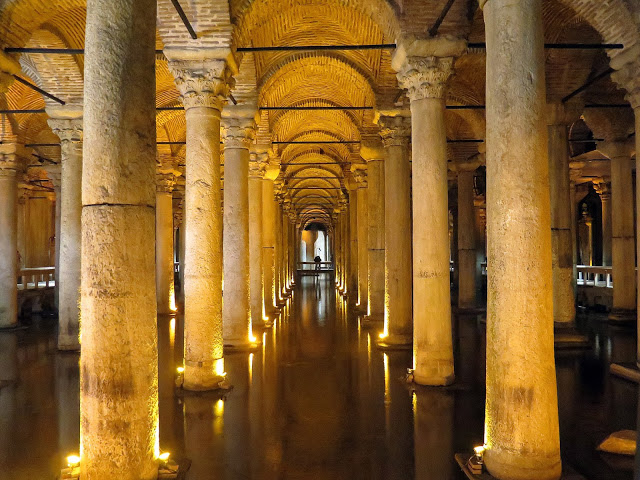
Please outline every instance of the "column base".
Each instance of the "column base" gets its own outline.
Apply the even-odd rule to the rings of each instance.
[[[471,453],[459,453],[455,455],[455,459],[459,467],[469,480],[498,480],[488,472],[485,466],[480,466],[480,471],[477,470],[477,465],[474,465],[474,470],[470,464],[469,460],[476,456]],[[565,465],[561,476],[555,477],[561,480],[584,480],[584,477],[578,474],[569,466]],[[519,477],[505,477],[508,478],[521,478]]]
[[[386,350],[412,350],[412,337],[407,335],[386,335],[388,336],[379,339],[376,343],[379,349]]]
[[[627,323],[636,322],[637,319],[636,310],[631,309],[613,308],[609,314],[608,319],[611,323]]]
[[[453,384],[455,380],[455,375],[453,372],[453,365],[451,365],[451,373],[445,376],[436,374],[422,373],[420,371],[412,370],[410,374],[407,376],[407,380],[411,383],[424,386],[443,387],[449,386]]]
[[[560,350],[583,349],[590,348],[590,344],[587,336],[582,334],[575,328],[575,324],[572,322],[554,322],[554,345],[556,350]]]
[[[379,326],[384,323],[384,319],[383,316],[379,316],[365,315],[362,320],[361,325],[363,327],[368,328],[372,327]]]
[[[200,378],[192,373],[191,378],[185,379],[184,374],[176,379],[176,385],[180,391],[187,392],[206,392],[231,389],[231,386],[225,376],[211,375],[210,372],[206,372],[206,376],[201,374]]]
[[[499,450],[495,447],[484,452],[484,461],[488,472],[495,477],[500,479],[527,480],[560,480],[562,473],[562,465],[559,451],[557,459],[551,458],[547,456],[537,456],[530,453]]]
[[[252,352],[260,348],[262,341],[250,342],[239,341],[237,342],[230,342],[224,344],[224,353],[227,354],[245,352]]]

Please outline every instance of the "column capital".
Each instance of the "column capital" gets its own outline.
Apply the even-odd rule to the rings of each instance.
[[[629,101],[634,110],[640,108],[640,45],[636,44],[632,48],[625,50],[610,60],[610,67],[617,71],[612,73],[611,77],[613,81],[626,90],[625,98]]]
[[[611,190],[610,177],[604,177],[601,179],[594,179],[593,185],[595,190],[600,196],[602,201],[606,201],[610,200],[611,196]]]
[[[222,124],[221,135],[224,142],[224,148],[240,148],[249,149],[255,137],[256,129],[256,123],[254,118],[235,118],[224,118]]]
[[[7,144],[0,144],[0,176],[15,176],[20,173],[23,173],[25,169],[25,163],[23,159],[19,154],[19,150],[22,148],[20,145],[13,143]]]
[[[83,138],[83,121],[81,111],[80,112],[80,116],[72,117],[52,117],[47,120],[48,124],[53,131],[60,139],[62,147],[64,148],[65,144],[72,143],[81,143]],[[51,114],[47,108],[47,113]]]
[[[267,166],[268,166],[268,153],[264,152],[260,153],[250,153],[249,172],[249,178],[264,178]]]
[[[169,69],[173,75],[183,103],[185,110],[195,107],[201,107],[210,108],[221,111],[235,82],[225,60],[219,59],[190,59],[186,60],[180,59],[170,59],[168,63]]]
[[[453,71],[454,59],[466,52],[467,44],[465,40],[451,36],[438,36],[430,39],[416,39],[412,37],[405,38],[400,41],[392,57],[392,66],[397,73],[397,77],[400,87],[407,90],[407,95],[411,101],[432,98],[440,99],[444,98],[446,84]]]
[[[377,135],[366,135],[361,138],[360,155],[364,160],[368,162],[375,161],[383,161],[385,157],[384,153],[383,144],[379,134]]]
[[[635,146],[633,143],[628,141],[624,142],[608,141],[603,142],[597,142],[597,150],[603,154],[610,159],[621,158],[627,158],[631,159]]]
[[[404,146],[408,145],[411,134],[411,120],[409,117],[399,116],[381,116],[378,120],[380,127],[380,134],[384,147],[395,146]]]
[[[357,188],[367,188],[368,184],[367,179],[367,163],[358,163],[356,164],[352,164],[350,169],[352,173],[354,179],[357,184]]]

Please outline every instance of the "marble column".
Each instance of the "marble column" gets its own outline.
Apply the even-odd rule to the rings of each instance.
[[[457,211],[458,215],[457,224],[458,269],[458,309],[473,309],[477,307],[477,272],[478,268],[477,255],[475,213],[474,173],[480,163],[476,161],[458,163],[455,168],[458,172],[457,179]]]
[[[628,321],[636,318],[636,274],[634,261],[635,253],[633,195],[632,159],[633,146],[626,142],[599,143],[597,148],[610,158],[611,168],[611,198],[612,262],[613,288],[613,305],[608,319],[615,321]]]
[[[173,52],[165,50],[169,57],[169,67],[173,74],[185,108],[186,126],[186,158],[184,214],[185,231],[184,278],[184,377],[183,388],[190,390],[208,390],[217,388],[224,380],[222,311],[222,230],[220,179],[220,123],[221,111],[229,91],[229,73],[223,60],[210,59],[200,60],[183,60],[172,58]]]
[[[60,254],[60,236],[61,222],[61,166],[59,163],[54,165],[49,165],[45,167],[47,175],[53,186],[55,198],[55,272],[54,303],[57,311],[59,308],[59,292]],[[18,226],[18,237],[21,233],[21,229]],[[18,219],[21,213],[18,207]],[[19,247],[17,251],[21,251]],[[20,269],[19,264],[17,269]]]
[[[400,86],[406,89],[411,105],[413,217],[413,325],[414,381],[421,384],[434,385],[447,385],[453,382],[454,378],[450,291],[450,257],[448,223],[448,183],[446,132],[444,116],[445,107],[444,98],[446,83],[453,71],[454,58],[466,50],[465,40],[447,40],[436,38],[428,40],[413,40],[399,45],[392,59],[392,65],[398,72],[397,78]]]
[[[173,188],[176,181],[176,177],[179,173],[172,164],[166,163],[160,167],[156,177],[156,294],[158,315],[168,315],[176,312],[176,303],[174,285],[174,242]]]
[[[223,312],[223,332],[225,348],[240,350],[255,347],[255,339],[252,333],[252,320],[250,304],[249,237],[249,147],[255,135],[255,121],[251,112],[247,117],[238,115],[233,118],[224,118],[223,129],[225,166],[224,173],[224,217],[223,240],[224,293]]]
[[[358,277],[359,279],[358,266],[358,205],[357,188],[352,188],[349,192],[349,254],[349,266],[347,282],[348,298],[350,305],[355,306],[358,296]]]
[[[484,13],[487,48],[486,83],[487,144],[486,149],[487,178],[488,280],[485,433],[485,464],[490,474],[499,479],[557,480],[561,474],[557,394],[554,354],[551,225],[545,95],[544,44],[541,0],[480,0]],[[535,288],[531,288],[531,279],[535,279]]]
[[[368,254],[368,266],[367,270],[368,280],[368,312],[367,321],[382,322],[384,318],[385,292],[385,196],[384,153],[380,139],[364,138],[361,147],[361,155],[367,162],[367,173],[368,193],[367,197],[368,209],[368,228],[367,232]]]
[[[610,267],[612,259],[612,237],[611,224],[612,220],[611,205],[611,189],[609,181],[610,177],[605,177],[602,182],[598,185],[598,191],[601,200],[602,214],[602,264]]]
[[[274,202],[275,209],[274,216],[274,290],[274,298],[276,306],[279,307],[283,305],[282,298],[283,285],[282,284],[282,244],[281,240],[282,228],[282,215],[280,201],[277,197]]]
[[[259,327],[265,327],[264,277],[263,270],[263,181],[266,164],[265,160],[266,154],[252,154],[249,166],[249,184],[248,188],[249,202],[249,239],[250,303],[252,325]]]
[[[385,173],[385,306],[384,329],[380,337],[380,345],[392,347],[404,346],[408,348],[411,344],[413,335],[412,314],[412,268],[411,203],[411,167],[409,161],[408,143],[411,132],[410,119],[404,116],[380,117],[380,132],[386,152]]]
[[[58,200],[60,204],[60,235],[58,239],[60,255],[57,267],[59,285],[58,350],[78,350],[80,346],[80,282],[81,260],[82,168],[82,107],[73,108],[67,107],[53,108],[49,107],[48,113],[51,117],[48,122],[53,131],[61,139],[61,191]]]
[[[548,146],[551,212],[552,252],[553,293],[554,322],[557,328],[570,327],[575,323],[575,300],[574,277],[573,248],[571,233],[571,214],[569,152],[569,134],[568,127],[575,119],[579,118],[579,109],[563,104],[547,104],[548,139]]]
[[[114,1],[106,8],[103,1],[89,0],[87,4],[84,79],[84,143],[83,147],[81,277],[82,346],[80,358],[80,398],[81,452],[80,477],[84,480],[100,480],[116,477],[123,480],[155,480],[158,473],[158,384],[157,325],[155,283],[155,250],[156,86],[156,0]]]
[[[274,195],[274,172],[277,177],[278,169],[268,168],[262,183],[263,225],[263,262],[265,311],[271,323],[277,314],[277,299],[275,261],[275,229],[276,203]]]
[[[368,215],[369,211],[368,196],[367,169],[367,164],[358,164],[351,167],[355,179],[357,183],[357,228],[358,272],[358,300],[357,304],[360,311],[368,313],[368,242],[368,232],[369,224]]]
[[[14,327],[17,323],[17,278],[18,270],[17,247],[17,200],[18,192],[17,185],[18,176],[23,169],[22,163],[17,155],[17,144],[1,144],[0,149],[0,329]]]

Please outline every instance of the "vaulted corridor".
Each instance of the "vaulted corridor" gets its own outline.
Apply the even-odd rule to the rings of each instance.
[[[162,316],[158,319],[160,447],[178,460],[191,459],[187,480],[239,479],[398,480],[456,480],[465,478],[453,461],[454,454],[482,443],[484,418],[484,317],[473,315],[454,317],[457,385],[444,389],[408,385],[404,378],[412,363],[410,350],[384,352],[374,345],[378,331],[362,327],[362,318],[351,312],[329,278],[303,277],[273,328],[265,330],[261,348],[252,353],[236,353],[226,356],[225,368],[234,388],[223,395],[213,392],[173,394],[178,368],[182,363],[182,318]],[[57,475],[65,452],[73,451],[79,443],[78,354],[57,351],[54,326],[51,319],[34,317],[28,330],[0,334],[0,370],[3,374],[0,392],[0,468],[3,480],[52,479]],[[632,459],[624,466],[613,456],[594,452],[595,445],[611,431],[633,425],[636,412],[635,386],[608,374],[608,363],[634,360],[636,346],[631,331],[605,325],[597,316],[579,317],[580,327],[595,344],[594,350],[557,355],[557,369],[561,442],[565,472],[576,470],[589,480],[632,479]]]

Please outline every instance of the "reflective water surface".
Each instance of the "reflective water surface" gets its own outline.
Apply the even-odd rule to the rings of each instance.
[[[254,352],[226,356],[226,370],[233,389],[226,394],[176,395],[174,387],[176,369],[182,362],[182,319],[166,317],[159,320],[160,449],[171,452],[174,458],[190,458],[193,463],[187,478],[195,480],[222,479],[347,479],[458,480],[464,478],[453,461],[453,455],[483,443],[485,327],[478,316],[454,317],[457,383],[448,389],[420,387],[413,392],[403,380],[411,361],[411,351],[381,352],[374,344],[379,332],[361,327],[358,315],[348,312],[329,279],[317,281],[309,277],[302,279],[274,328],[264,331],[262,348]],[[55,479],[66,455],[78,451],[79,434],[78,355],[55,351],[55,320],[35,317],[27,330],[0,334],[0,478],[10,480]],[[607,369],[611,361],[633,361],[635,357],[635,330],[610,327],[599,316],[581,317],[580,328],[589,335],[595,348],[582,352],[556,354],[563,462],[589,479],[632,479],[633,460],[595,453],[595,446],[612,431],[636,428],[637,386],[610,376]]]

